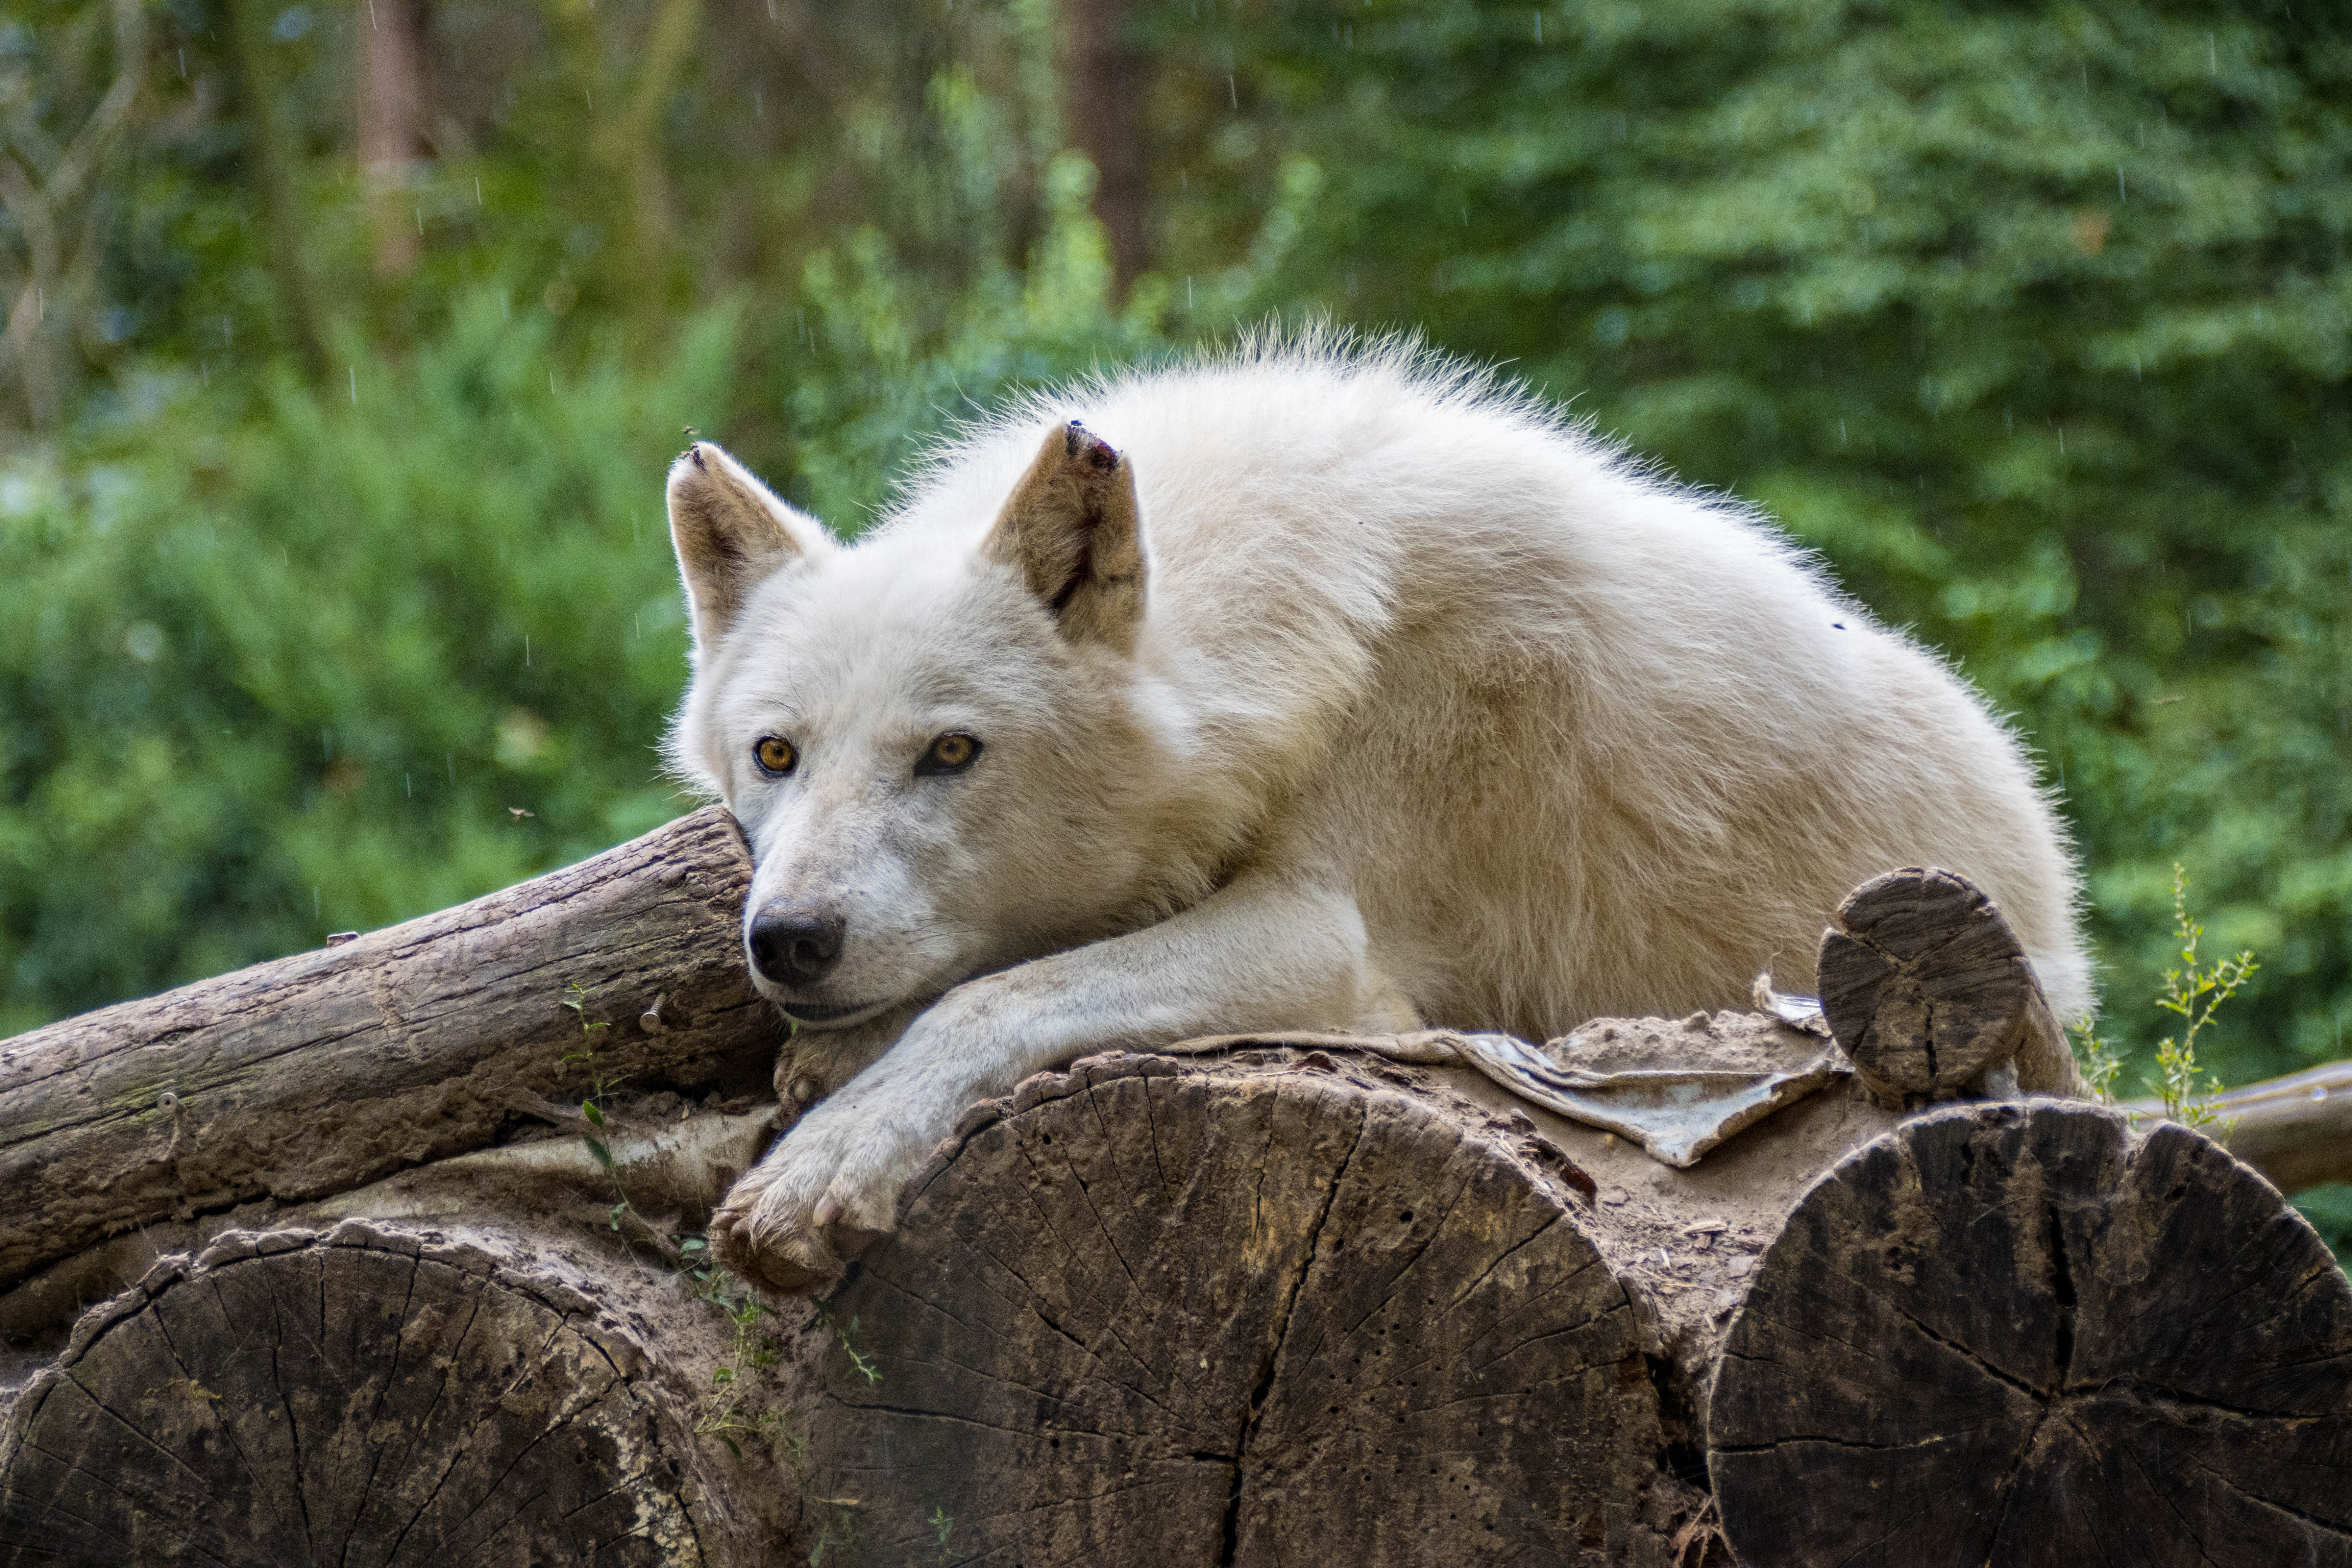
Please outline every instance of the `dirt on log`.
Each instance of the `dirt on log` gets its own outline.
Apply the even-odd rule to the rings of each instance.
[[[21,1563],[252,1565],[326,1563],[365,1568],[471,1563],[585,1563],[668,1566],[767,1563],[795,1525],[798,1501],[789,1486],[697,1432],[698,1376],[728,1354],[724,1320],[667,1279],[510,1233],[345,1223],[325,1236],[299,1230],[226,1235],[198,1258],[161,1263],[139,1286],[84,1318],[65,1354],[26,1389],[0,1440],[0,1558]]]
[[[562,1120],[558,1098],[577,1105],[585,1079],[565,1054],[593,1045],[598,1071],[636,1087],[699,1091],[722,1084],[765,1092],[781,1026],[748,981],[738,931],[749,866],[739,828],[722,808],[701,810],[608,853],[461,907],[142,1001],[101,1009],[0,1043],[0,1287],[131,1227],[269,1196],[291,1202],[346,1191],[404,1167],[498,1142],[525,1119]]]
[[[2135,1138],[2122,1115],[2084,1105],[2033,1102],[1953,1106],[1914,1120],[1850,1156],[1804,1195],[1765,1258],[1725,1346],[1707,1413],[1710,1470],[1728,1544],[1750,1563],[1893,1568],[1977,1568],[1979,1564],[2209,1563],[2222,1568],[2352,1563],[2352,1289],[2319,1238],[2267,1183],[2208,1139],[2168,1122]]]

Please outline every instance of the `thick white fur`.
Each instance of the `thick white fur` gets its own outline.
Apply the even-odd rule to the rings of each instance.
[[[1248,1029],[1454,1026],[1547,1038],[1592,1016],[1744,1005],[1758,971],[1806,989],[1823,921],[1851,887],[1887,868],[1931,862],[1968,874],[2001,904],[2062,1018],[2092,1007],[2067,841],[2017,740],[1942,661],[1874,620],[1755,513],[1668,485],[1527,395],[1414,346],[1262,342],[1185,366],[1113,375],[1031,401],[944,450],[897,512],[849,549],[792,515],[803,551],[752,590],[737,621],[704,645],[671,743],[678,768],[729,801],[754,846],[753,908],[823,905],[848,922],[841,968],[802,1001],[876,1004],[870,1023],[800,1039],[779,1080],[828,1091],[728,1198],[718,1229],[736,1266],[784,1289],[829,1279],[859,1234],[890,1229],[899,1188],[968,1103],[1091,1050]],[[1127,457],[1139,494],[1148,604],[1132,654],[1068,639],[1009,568],[983,560],[981,541],[1049,430],[1074,417]],[[981,737],[981,761],[954,779],[912,778],[912,759],[947,730]],[[803,760],[792,779],[762,780],[749,757],[764,733],[791,737]]]

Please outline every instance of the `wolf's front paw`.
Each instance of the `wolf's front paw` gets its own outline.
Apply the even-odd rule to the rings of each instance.
[[[896,1117],[845,1100],[833,1100],[816,1107],[782,1138],[764,1160],[735,1184],[712,1217],[711,1240],[720,1262],[741,1277],[780,1293],[807,1293],[825,1288],[872,1241],[894,1228],[898,1192],[919,1168],[929,1145]]]

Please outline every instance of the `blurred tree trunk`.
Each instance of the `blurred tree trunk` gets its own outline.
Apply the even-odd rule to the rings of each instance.
[[[1147,196],[1142,133],[1143,58],[1129,39],[1132,0],[1087,0],[1066,9],[1069,120],[1072,140],[1091,160],[1099,174],[1093,207],[1106,232],[1114,272],[1114,294],[1123,300],[1130,282],[1148,264],[1146,225]]]
[[[665,160],[664,117],[682,76],[701,22],[702,0],[662,0],[645,44],[642,61],[625,115],[616,126],[618,160],[625,169],[632,217],[631,239],[644,308],[658,312],[674,227]]]
[[[294,148],[281,109],[282,96],[268,50],[267,27],[261,0],[232,0],[230,19],[236,68],[251,114],[252,158],[268,233],[271,268],[288,338],[313,380],[324,378],[327,363],[314,292],[301,255],[299,214],[293,182]]]
[[[606,209],[618,216],[625,265],[614,269],[624,283],[618,302],[635,318],[640,338],[656,336],[667,318],[663,283],[667,275],[677,230],[667,162],[667,117],[691,60],[702,17],[703,0],[659,0],[642,36],[609,40],[605,26],[630,26],[632,18],[616,8],[601,16],[592,0],[554,0],[548,13],[554,26],[562,73],[570,78],[591,118],[586,145]]]
[[[358,145],[360,171],[368,196],[374,237],[374,261],[379,273],[394,277],[413,268],[422,253],[421,225],[404,194],[427,151],[423,131],[425,121],[423,0],[361,0],[356,20],[358,38]]]
[[[812,21],[808,5],[799,0],[779,0],[768,8],[771,26],[759,35],[770,41],[779,58],[836,114],[846,113],[854,101],[851,78],[829,49]]]
[[[78,132],[63,142],[39,122],[48,94],[7,90],[5,121],[0,121],[0,205],[16,230],[21,256],[0,250],[0,291],[13,298],[0,338],[0,371],[13,368],[20,384],[26,425],[44,429],[58,421],[63,404],[66,376],[55,353],[55,341],[70,330],[90,331],[105,237],[102,176],[144,90],[148,34],[141,0],[115,0],[110,18],[112,83]],[[74,26],[93,32],[107,23],[92,15]]]

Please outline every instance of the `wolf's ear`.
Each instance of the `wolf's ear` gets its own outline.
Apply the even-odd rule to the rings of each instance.
[[[1132,467],[1122,456],[1076,421],[1049,434],[1034,462],[1013,489],[982,546],[985,556],[1020,571],[1030,591],[1051,610],[1072,642],[1104,641],[1124,652],[1131,649],[1143,606],[1145,570]]]
[[[793,560],[832,549],[821,525],[786,505],[715,444],[697,442],[677,459],[668,474],[667,498],[670,531],[688,599],[697,654],[709,650],[728,627],[749,591],[772,573]]]

